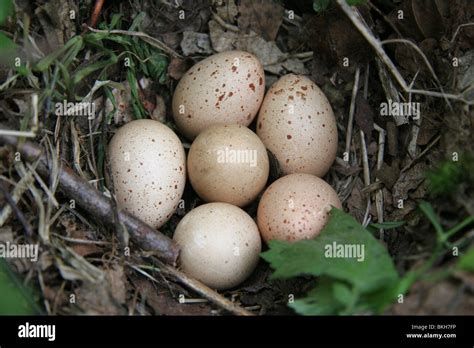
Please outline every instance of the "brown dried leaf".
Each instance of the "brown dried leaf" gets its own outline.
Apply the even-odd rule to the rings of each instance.
[[[193,60],[190,58],[181,59],[179,58],[173,58],[170,63],[168,67],[168,75],[172,78],[179,81],[184,74],[193,64]]]
[[[355,181],[355,185],[353,186],[352,191],[346,202],[347,202],[347,208],[349,213],[353,216],[359,221],[362,221],[364,216],[367,204],[367,196],[361,192],[364,187],[364,185],[360,177],[356,177]]]
[[[66,232],[66,236],[76,239],[85,241],[90,240],[91,233],[87,229],[83,224],[78,224],[73,217],[66,215],[61,215],[59,218],[59,223],[64,227]],[[75,243],[70,246],[74,251],[76,253],[81,256],[85,256],[96,253],[101,252],[102,248],[95,244],[85,244]]]
[[[418,27],[423,34],[425,38],[434,38],[438,39],[442,37],[445,29],[443,23],[443,19],[434,0],[411,0],[412,9],[416,23],[417,23]]]
[[[214,20],[208,22],[210,38],[212,45],[213,49],[218,52],[224,52],[222,51],[232,50],[236,41],[237,41],[239,37],[238,33],[231,31],[225,31],[223,27],[219,23]]]
[[[378,179],[384,183],[386,187],[391,188],[392,188],[397,181],[399,177],[400,170],[398,166],[398,163],[394,163],[393,162],[391,166],[384,162],[379,170],[376,170],[375,174],[377,179]]]
[[[284,8],[278,3],[271,0],[241,0],[239,6],[240,16],[238,19],[238,23],[241,30],[248,32],[252,31],[263,37],[267,41],[274,41],[277,35],[280,26],[283,20]]]
[[[180,45],[184,55],[187,56],[197,54],[204,55],[208,55],[212,53],[212,50],[209,35],[205,33],[202,33],[190,31],[185,31],[183,34],[183,38]]]
[[[401,315],[471,315],[474,311],[474,297],[467,292],[467,291],[448,279],[437,283],[427,282],[419,282],[415,283],[409,293],[405,298],[403,303],[395,305],[391,310],[392,314]]]
[[[207,304],[181,304],[178,300],[171,297],[168,290],[159,287],[155,287],[154,284],[149,281],[141,279],[137,279],[132,282],[141,296],[153,310],[154,314],[161,315],[211,315],[211,307]]]
[[[99,283],[86,282],[75,292],[76,296],[76,304],[83,310],[85,314],[92,315],[124,315],[125,313],[124,305],[126,300],[126,280],[123,269],[120,265],[116,264],[110,269],[105,271],[105,279]]]
[[[420,162],[405,172],[401,174],[396,183],[394,184],[392,192],[393,198],[395,203],[401,200],[405,201],[408,197],[409,192],[415,190],[422,184],[425,179],[424,173],[426,169],[426,163]]]
[[[356,99],[356,103],[355,118],[356,123],[359,127],[365,134],[368,138],[370,140],[371,133],[374,128],[374,112],[372,108],[366,99],[362,95],[358,95]]]

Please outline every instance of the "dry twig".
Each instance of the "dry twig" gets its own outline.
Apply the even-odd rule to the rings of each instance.
[[[134,242],[145,250],[153,251],[158,257],[172,266],[166,264],[156,258],[151,257],[152,263],[159,267],[162,272],[171,276],[178,281],[230,313],[237,315],[253,315],[253,314],[196,280],[189,277],[175,268],[179,250],[178,246],[170,239],[133,216],[123,211],[115,212],[109,199],[93,187],[84,179],[75,174],[66,164],[60,164],[58,171],[59,188],[68,196],[73,199],[85,210],[100,221],[113,225],[116,213],[121,223],[127,227]],[[31,142],[20,143],[17,137],[0,135],[0,144],[8,144],[16,147],[26,161],[37,163],[36,171],[45,178],[50,176],[50,161],[39,146]]]
[[[100,192],[93,187],[84,179],[75,174],[72,169],[63,163],[60,163],[58,170],[58,178],[61,190],[69,197],[75,200],[78,205],[100,221],[113,225],[114,223],[114,212],[110,200]],[[118,215],[120,222],[124,224],[128,229],[133,240],[142,248],[146,250],[154,251],[157,255],[168,263],[175,264],[179,253],[179,249],[175,243],[170,239],[133,216],[124,211],[119,211]],[[31,142],[26,142],[22,143],[15,137],[4,135],[0,135],[0,144],[6,144],[13,145],[21,154],[23,158],[30,162],[38,161],[36,169],[39,174],[44,177],[50,177],[51,160],[44,154],[40,147]]]
[[[227,311],[236,315],[245,316],[250,316],[255,315],[238,305],[230,301],[224,297],[200,282],[194,279],[189,277],[185,274],[177,269],[170,266],[164,264],[160,261],[156,259],[153,259],[153,263],[164,273],[175,278],[179,282],[198,293],[210,301],[218,305]]]
[[[423,90],[415,89],[411,89],[397,68],[384,50],[381,43],[372,33],[365,22],[362,18],[359,13],[355,11],[347,4],[345,0],[336,0],[343,11],[376,52],[381,60],[387,67],[398,83],[406,93],[411,93],[435,97],[457,100],[469,105],[474,104],[474,101],[469,101],[464,98],[462,94],[456,95],[447,93]]]

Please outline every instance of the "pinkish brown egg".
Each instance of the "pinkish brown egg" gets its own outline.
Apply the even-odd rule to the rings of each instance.
[[[265,85],[265,77],[262,65],[256,57],[250,53],[239,51],[225,51],[211,56],[201,61],[188,70],[178,83],[173,96],[172,106],[174,118],[180,132],[189,139],[193,139],[202,131],[215,124],[237,124],[248,126],[255,117],[263,100]]]
[[[225,202],[242,207],[252,202],[265,187],[269,173],[269,162],[266,148],[256,134],[246,127],[239,125],[226,125],[214,126],[202,132],[193,142],[188,155],[188,168],[189,178],[193,188],[204,201],[211,202]]]
[[[267,148],[276,156],[283,174],[300,173],[307,173],[322,177],[329,169],[335,159],[337,150],[337,128],[333,111],[324,93],[308,77],[289,74],[282,77],[270,88],[265,97],[258,115],[257,126],[257,133]]]
[[[319,177],[308,174],[290,174],[279,179],[270,185],[264,193],[259,203],[257,215],[257,221],[259,229],[263,239],[267,242],[271,240],[279,240],[291,242],[306,239],[311,239],[317,236],[328,221],[330,211],[332,206],[341,209],[342,207],[339,199],[332,187]]]
[[[109,143],[108,150],[111,173],[116,200],[119,207],[131,213],[153,227],[158,228],[168,221],[176,209],[183,193],[186,179],[185,154],[183,146],[177,135],[168,126],[156,121],[144,119],[130,122],[120,128]]]
[[[251,217],[243,210],[233,205],[226,203],[208,203],[191,210],[180,222],[175,231],[173,239],[181,247],[180,260],[181,269],[190,276],[197,279],[212,288],[220,290],[232,288],[244,281],[253,271],[257,265],[261,248],[261,241],[257,225]]]

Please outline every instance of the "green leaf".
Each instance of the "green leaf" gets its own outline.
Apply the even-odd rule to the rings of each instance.
[[[296,300],[288,306],[292,307],[298,314],[305,315],[328,315],[338,313],[344,309],[344,305],[333,296],[334,288],[334,282],[329,279],[323,277],[318,280],[316,287],[309,291],[306,298]]]
[[[368,226],[375,228],[376,229],[385,229],[385,230],[397,228],[403,226],[405,223],[405,221],[386,221],[388,222],[377,223],[373,223]]]
[[[330,0],[313,0],[313,7],[314,11],[318,12],[318,13],[323,11],[326,10],[330,2]]]
[[[346,0],[347,4],[351,6],[357,6],[365,3],[367,1],[365,0]]]
[[[313,7],[314,11],[318,12],[318,13],[323,11],[327,9],[330,3],[330,0],[313,0]],[[357,6],[366,3],[366,0],[346,0],[347,4],[351,6]]]
[[[439,239],[441,239],[444,234],[444,231],[440,223],[432,206],[429,202],[423,201],[419,204],[419,207],[425,215],[428,218],[435,229]]]
[[[461,256],[457,264],[458,269],[470,272],[474,272],[474,247],[471,247],[468,251]]]
[[[63,64],[67,67],[72,61],[76,56],[78,52],[82,49],[83,45],[83,40],[81,36],[75,36],[68,41],[63,47],[51,53],[40,60],[36,65],[36,70],[41,72],[49,68],[49,66],[65,52],[66,52],[71,48],[71,52],[65,56],[63,60]]]
[[[306,315],[343,314],[351,314],[365,312],[374,312],[379,313],[394,301],[399,292],[399,278],[389,254],[377,240],[351,216],[338,209],[333,208],[328,222],[318,237],[312,240],[305,240],[292,243],[277,241],[270,242],[270,250],[261,255],[275,270],[271,278],[288,278],[306,275],[310,275],[319,277],[315,287],[309,292],[305,298],[296,300],[291,306],[297,313]]]
[[[102,61],[98,61],[88,65],[84,68],[76,72],[72,80],[72,82],[74,85],[78,83],[83,79],[92,73],[100,69],[102,69],[112,65],[116,63],[117,61],[117,56],[114,54],[112,54],[109,59]]]
[[[0,32],[0,48],[2,51],[2,55],[4,55],[4,52],[8,50],[14,50],[16,47],[15,43],[8,37],[4,34]]]
[[[382,285],[396,280],[398,276],[393,265],[392,261],[384,247],[365,229],[351,216],[333,207],[329,221],[318,237],[312,240],[305,240],[290,244],[285,242],[277,241],[270,242],[270,250],[262,254],[263,258],[270,263],[275,270],[272,278],[288,278],[302,275],[327,276],[348,282],[361,292],[372,290]],[[331,257],[330,252],[334,247],[338,250],[347,248],[348,251],[363,251],[363,258],[351,257]]]
[[[11,271],[8,265],[4,260],[0,259],[0,315],[28,315],[35,314],[36,306],[28,289],[26,289]]]
[[[10,0],[1,0],[0,3],[0,24],[2,24],[10,15],[13,11],[13,2]]]
[[[121,24],[121,21],[123,17],[123,14],[119,13],[117,14],[113,14],[111,20],[109,27],[110,30],[117,29],[115,28],[120,28]]]

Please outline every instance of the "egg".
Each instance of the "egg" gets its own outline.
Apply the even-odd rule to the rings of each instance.
[[[180,132],[189,139],[193,139],[202,131],[216,124],[239,124],[248,126],[255,117],[263,100],[265,85],[265,77],[262,65],[254,55],[241,51],[226,51],[211,56],[199,62],[186,72],[179,82],[173,95],[172,108],[175,121]]]
[[[242,207],[252,202],[265,187],[269,173],[269,161],[266,149],[257,135],[245,126],[233,124],[214,126],[202,132],[193,142],[190,149],[187,162],[189,178],[192,186],[198,195],[207,202],[221,202],[230,203]]]
[[[324,93],[308,77],[289,74],[282,77],[272,85],[265,97],[258,115],[257,126],[257,133],[265,145],[275,156],[278,161],[283,174],[302,173],[312,174],[321,177],[326,174],[335,159],[337,150],[337,128],[334,113]]]
[[[118,207],[136,216],[153,227],[158,228],[168,221],[176,209],[182,196],[186,180],[185,157],[185,152],[182,144],[178,137],[170,128],[159,122],[147,119],[131,121],[117,130],[109,144],[108,148],[111,176]]]
[[[271,240],[278,240],[292,242],[316,237],[327,223],[332,206],[341,209],[342,206],[337,194],[324,180],[316,176],[309,174],[290,174],[279,179],[274,182],[266,189],[259,203],[257,214],[257,223],[263,239],[267,242]]]
[[[173,239],[181,247],[180,260],[180,266],[187,275],[199,280],[210,287],[219,290],[233,288],[245,280],[254,270],[258,262],[261,249],[261,241],[257,225],[249,215],[241,209],[233,205],[225,203],[208,203],[191,210],[180,222],[175,231]]]

